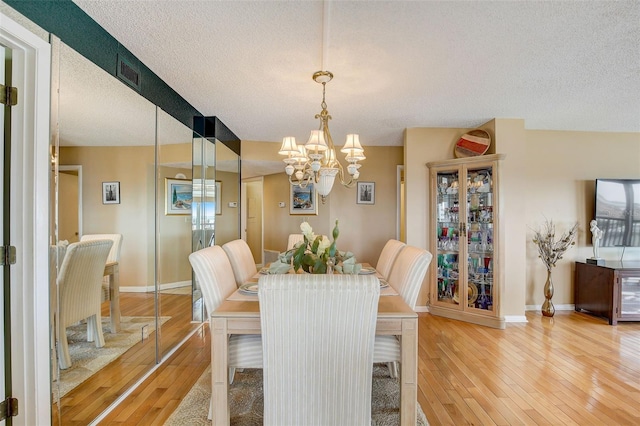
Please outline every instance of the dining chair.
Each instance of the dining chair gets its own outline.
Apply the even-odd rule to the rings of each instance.
[[[406,245],[404,242],[393,239],[389,239],[383,248],[380,255],[376,266],[376,270],[386,279],[388,279],[391,269],[395,260],[400,252]]]
[[[87,329],[87,342],[95,341],[95,347],[100,348],[105,345],[102,329],[101,312],[101,284],[106,260],[113,244],[112,240],[95,240],[93,241],[85,241],[69,244],[61,266],[57,280],[59,303],[57,311],[58,361],[61,369],[67,369],[72,365],[66,332],[66,327],[86,319]]]
[[[251,250],[245,240],[237,239],[223,244],[222,248],[227,255],[231,264],[237,287],[238,287],[245,283],[258,272]]]
[[[293,249],[297,243],[304,241],[304,235],[302,234],[291,234],[288,236],[287,251]]]
[[[258,290],[263,349],[264,425],[369,425],[371,421],[371,403],[373,351],[380,286],[376,276],[318,274],[287,274],[283,275],[266,275],[260,278]]]
[[[214,245],[189,254],[189,260],[202,293],[208,318],[223,301],[237,289],[236,283],[231,264],[226,253],[220,246]],[[236,368],[262,368],[262,344],[260,335],[231,335],[229,339],[228,354],[229,376],[229,383],[233,382]],[[211,407],[210,403],[209,419],[211,419]]]
[[[105,263],[120,262],[120,255],[123,238],[122,234],[85,234],[80,239],[80,241],[87,241],[108,239],[113,241],[113,245]],[[109,289],[109,277],[104,277],[102,281],[102,301],[109,300],[110,296]]]
[[[426,250],[412,246],[406,245],[397,256],[387,280],[390,286],[394,288],[398,293],[411,308],[415,310],[415,306],[419,291],[426,275],[427,270],[432,258],[432,254]],[[391,377],[397,377],[397,368],[400,361],[401,348],[399,339],[395,336],[389,335],[381,335],[376,336],[374,349],[374,363],[387,363]]]

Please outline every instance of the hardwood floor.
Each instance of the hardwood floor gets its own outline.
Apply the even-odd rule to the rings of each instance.
[[[93,375],[63,397],[60,404],[60,411],[55,403],[53,406],[52,425],[87,425],[101,413],[114,401],[143,376],[148,371],[155,366],[155,331],[143,342],[139,342],[122,355]],[[191,295],[160,294],[159,301],[161,315],[171,317],[161,328],[162,353],[165,353],[180,342],[188,333],[200,325],[191,323]],[[121,316],[154,316],[154,294],[143,293],[123,293],[120,298]],[[108,316],[109,308],[108,301],[102,305],[102,314]]]
[[[419,318],[419,402],[431,425],[485,424],[490,425],[640,425],[640,323],[623,323],[610,327],[606,321],[583,313],[560,311],[552,318],[545,318],[536,312],[527,312],[528,324],[509,324],[505,330],[497,330],[424,314]],[[184,396],[209,364],[210,344],[208,328],[204,326],[158,370],[102,421],[100,425],[162,425]],[[94,392],[91,399],[98,398],[98,393]]]

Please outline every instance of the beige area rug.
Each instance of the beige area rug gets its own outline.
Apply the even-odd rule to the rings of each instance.
[[[67,327],[67,336],[72,364],[70,368],[60,371],[60,380],[53,382],[52,390],[54,401],[63,396],[121,355],[141,340],[142,326],[148,325],[146,330],[148,335],[155,331],[155,317],[130,317],[122,316],[121,321],[121,331],[115,334],[110,332],[110,317],[102,317],[102,324],[105,346],[101,348],[96,348],[95,343],[86,341],[86,323]],[[160,317],[161,325],[172,317]]]
[[[245,369],[244,372],[237,372],[233,383],[230,387],[229,399],[231,410],[230,424],[234,426],[247,426],[262,425],[263,407],[262,380],[262,369]],[[400,396],[398,380],[390,378],[386,366],[375,364],[373,374],[372,407],[372,426],[395,426],[399,424],[399,410]],[[210,368],[207,369],[165,423],[165,426],[188,426],[211,425],[211,421],[207,420],[211,390],[211,375]],[[428,422],[419,404],[417,426],[427,426]]]

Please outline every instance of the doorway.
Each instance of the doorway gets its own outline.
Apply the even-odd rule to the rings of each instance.
[[[242,217],[244,234],[243,236],[250,248],[254,258],[255,263],[262,266],[264,263],[263,252],[263,177],[243,180],[243,189],[242,191],[244,199]]]
[[[11,319],[11,336],[3,335],[11,342],[11,389],[5,389],[5,395],[18,399],[20,406],[17,423],[26,424],[46,424],[50,421],[49,382],[49,299],[48,268],[40,265],[48,265],[48,174],[41,171],[47,170],[49,161],[50,45],[21,26],[4,14],[0,12],[0,44],[3,48],[3,67],[10,65],[11,86],[17,87],[19,101],[11,109],[11,132],[3,133],[9,137],[5,142],[11,149],[11,166],[2,165],[3,195],[9,199],[4,205],[2,215],[5,225],[2,232],[3,244],[16,247],[16,263],[12,265],[9,280],[11,291],[3,294],[5,308],[9,306],[13,307],[12,312],[5,312]],[[9,349],[5,343],[5,355]],[[11,60],[7,62],[7,51]]]
[[[60,213],[58,219],[58,239],[61,241],[65,240],[71,243],[79,241],[82,234],[82,165],[71,165],[69,166],[59,166],[58,185],[58,200]]]

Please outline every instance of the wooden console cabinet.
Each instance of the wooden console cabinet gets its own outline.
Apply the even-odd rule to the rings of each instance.
[[[574,286],[574,302],[576,311],[583,311],[609,319],[609,325],[616,325],[618,321],[640,321],[640,262],[619,262],[607,261],[605,265],[598,265],[581,262],[576,262]]]

